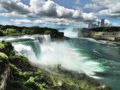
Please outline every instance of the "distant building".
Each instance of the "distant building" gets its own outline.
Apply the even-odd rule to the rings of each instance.
[[[105,25],[105,19],[101,19],[101,27],[104,27]]]
[[[91,22],[88,24],[88,28],[92,28],[101,27],[105,27],[112,26],[108,23],[107,23],[105,19],[101,19],[101,21],[95,22]]]
[[[90,22],[88,26],[88,28],[95,28],[100,26],[95,22],[93,23]]]
[[[92,28],[93,27],[93,23],[91,21],[88,25],[88,28]]]

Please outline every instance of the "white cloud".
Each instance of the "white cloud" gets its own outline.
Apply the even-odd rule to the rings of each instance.
[[[102,10],[98,13],[101,15],[108,16],[120,17],[120,3],[116,3],[114,6],[107,9]]]
[[[0,7],[6,10],[6,11],[1,13],[0,15],[3,16],[14,16],[15,18],[15,16],[19,17],[17,16],[29,17],[29,16],[37,18],[43,18],[41,17],[45,18],[43,17],[49,18],[47,17],[52,18],[56,18],[54,19],[58,18],[60,19],[64,18],[70,20],[86,21],[92,20],[96,19],[96,16],[94,14],[90,13],[86,13],[80,10],[78,10],[66,8],[65,7],[58,4],[53,1],[49,0],[48,1],[42,0],[30,0],[30,1],[29,5],[24,4],[20,1],[22,0],[7,0],[9,1],[5,0],[7,1],[3,0],[0,0]]]
[[[28,6],[24,4],[19,0],[0,0],[0,7],[4,9],[5,9],[6,13],[16,12],[17,13],[21,14],[25,14],[29,13]]]
[[[62,24],[67,25],[74,22],[75,21],[70,21],[66,19],[62,18],[61,19],[55,18],[48,18],[44,19],[43,20],[41,19],[36,20],[24,19],[11,19],[10,21],[14,23],[15,24],[19,25],[24,24],[50,24],[48,23],[53,24],[61,25]]]
[[[88,21],[86,20],[95,20],[93,19],[97,18],[95,14],[93,13],[88,13],[90,14],[84,13],[82,13],[82,15],[84,19],[84,20]]]
[[[42,0],[41,2],[37,2],[40,0],[31,0],[30,4],[31,6],[30,5],[30,10],[32,10],[32,12],[36,14],[38,16],[42,16],[53,17],[60,18],[73,19],[80,20],[84,20],[85,16],[82,16],[85,14],[82,14],[83,12],[79,10],[65,8],[65,7],[59,5],[53,1],[50,1],[50,0],[46,2],[45,2]],[[87,19],[91,20],[96,18],[92,18],[94,17],[89,14],[89,13],[85,13],[86,16],[90,18]]]
[[[86,4],[85,7],[85,8],[89,8],[93,10],[101,10],[102,9],[111,7],[113,4],[114,3],[113,0],[92,0],[91,3]]]
[[[28,17],[25,15],[19,14],[14,11],[13,12],[7,13],[0,13],[0,16],[9,17]]]
[[[92,10],[98,14],[98,15],[102,15],[103,17],[103,15],[106,16],[111,16],[120,17],[120,8],[119,10],[120,6],[120,0],[92,0],[92,2],[88,4],[86,4],[84,8],[88,8]]]

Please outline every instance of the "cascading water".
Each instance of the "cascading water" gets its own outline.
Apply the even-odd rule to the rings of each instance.
[[[100,68],[98,63],[88,59],[90,59],[90,58],[86,56],[83,55],[74,48],[71,47],[66,41],[62,42],[51,42],[51,40],[50,35],[35,35],[31,36],[25,36],[17,37],[5,38],[4,36],[4,40],[9,41],[11,41],[16,51],[20,54],[27,57],[30,61],[32,63],[37,65],[38,66],[42,65],[46,66],[50,66],[53,67],[57,65],[62,65],[60,66],[66,69],[77,71],[81,73],[86,73],[88,75],[93,75],[95,71],[96,72],[102,71],[102,69]]]
[[[30,37],[29,35],[29,37],[33,39],[28,39],[28,37],[25,38],[20,40],[21,41],[17,41],[17,40],[13,42],[12,40],[12,43],[16,51],[20,54],[27,57],[32,63],[38,62],[36,61],[39,60],[41,55],[41,48],[40,44],[44,41],[46,42],[50,41],[50,35],[34,35]]]
[[[68,43],[66,42],[62,43],[64,42],[52,42],[48,44],[45,43],[41,44],[41,51],[42,51],[41,55],[41,59],[39,63],[43,64],[47,66],[49,65],[52,66],[59,65],[59,64],[64,68],[70,70],[76,71],[82,73],[86,73],[88,75],[93,75],[95,71],[98,72],[103,70],[99,67],[99,64],[91,60],[91,61],[89,60],[90,58],[81,54],[82,53],[78,53],[76,49],[70,47]]]
[[[88,39],[79,38],[75,38],[65,41],[58,42],[56,41],[51,41],[50,35],[30,35],[32,36],[24,35],[26,36],[13,37],[15,36],[7,37],[1,37],[0,40],[2,40],[12,42],[12,44],[17,52],[22,55],[28,58],[31,63],[38,66],[56,67],[58,65],[66,69],[76,71],[80,73],[84,73],[99,80],[107,85],[112,87],[113,89],[114,90],[120,90],[119,84],[120,80],[119,76],[120,74],[119,67],[120,69],[120,60],[119,62],[120,56],[119,57],[120,46],[118,45],[116,45],[112,44],[108,45],[104,42],[105,43],[99,43],[94,40]]]

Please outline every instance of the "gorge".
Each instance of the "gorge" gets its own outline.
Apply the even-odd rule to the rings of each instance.
[[[110,88],[106,86],[101,86],[105,84],[100,83],[91,77],[94,77],[96,71],[97,72],[101,72],[102,70],[103,69],[99,69],[99,65],[97,62],[91,61],[93,60],[87,61],[90,58],[85,56],[76,52],[75,48],[73,48],[68,44],[68,40],[56,41],[51,41],[51,39],[50,35],[24,35],[22,36],[5,36],[0,38],[1,42],[1,50],[0,48],[1,54],[0,53],[1,59],[1,68],[5,68],[1,71],[1,75],[4,75],[3,71],[6,73],[8,73],[6,79],[1,76],[1,80],[7,80],[3,83],[4,82],[0,82],[4,84],[4,85],[1,84],[2,89],[13,90],[41,90],[47,89],[48,90],[97,90],[101,89],[106,90],[110,90]],[[11,46],[10,42],[11,43],[13,44]]]

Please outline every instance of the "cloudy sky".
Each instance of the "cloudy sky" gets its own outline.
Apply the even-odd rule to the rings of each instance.
[[[19,25],[24,25],[29,26],[33,25],[45,26],[83,26],[87,26],[87,23],[94,21],[100,20],[100,19],[104,18],[108,21],[107,22],[114,24],[112,25],[119,25],[120,27],[120,0],[0,0],[0,24]]]

